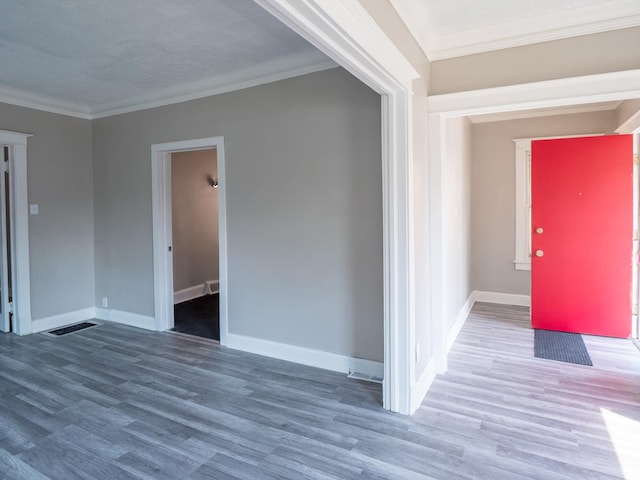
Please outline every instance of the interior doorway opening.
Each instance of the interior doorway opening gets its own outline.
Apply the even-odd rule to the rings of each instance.
[[[216,148],[175,152],[171,153],[171,195],[172,241],[174,320],[173,331],[220,341],[219,316],[219,257],[218,200],[219,181],[217,170],[217,150]]]
[[[227,262],[226,217],[225,162],[224,137],[209,137],[205,138],[157,144],[152,145],[152,179],[154,286],[155,328],[160,331],[170,330],[175,327],[174,310],[175,301],[174,276],[174,243],[172,211],[172,156],[188,152],[194,155],[203,150],[213,150],[216,154],[216,171],[205,174],[200,180],[200,184],[205,191],[216,190],[218,212],[218,252],[219,338],[221,344],[225,346],[228,329],[227,296]],[[207,291],[215,292],[215,284],[207,284]]]
[[[431,226],[442,221],[445,212],[443,207],[447,192],[443,181],[447,148],[446,139],[448,119],[478,115],[497,114],[560,107],[571,105],[587,105],[612,100],[621,101],[638,98],[637,83],[623,81],[614,88],[602,81],[600,75],[587,76],[512,86],[496,87],[491,89],[430,96],[429,103],[430,172],[434,172],[430,186],[430,202]],[[434,356],[437,360],[438,373],[446,373],[448,351],[446,339],[447,331],[443,321],[435,321],[432,326],[435,348]],[[434,283],[443,281],[443,261],[446,251],[443,240],[448,235],[436,231],[437,242],[431,242],[430,255],[433,262],[431,279]],[[434,311],[440,312],[446,296],[434,296]],[[511,303],[512,295],[491,296],[492,300],[501,303]],[[619,72],[608,76],[618,79],[626,78],[629,72]],[[482,301],[489,301],[482,291],[476,291],[476,302],[482,293]],[[584,88],[576,93],[578,84]],[[615,130],[619,133],[630,133],[626,131]],[[542,90],[545,94],[539,95]]]

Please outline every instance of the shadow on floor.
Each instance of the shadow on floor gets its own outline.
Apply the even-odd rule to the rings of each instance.
[[[220,339],[219,330],[219,294],[208,295],[174,305],[174,327],[172,331],[218,340]]]

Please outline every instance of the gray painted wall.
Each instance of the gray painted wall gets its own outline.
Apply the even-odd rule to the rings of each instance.
[[[471,145],[472,128],[471,124],[467,118],[454,118],[447,120],[446,129],[445,197],[444,233],[445,237],[444,270],[444,304],[443,311],[447,324],[447,332],[453,326],[459,313],[472,291],[471,282]]]
[[[155,143],[212,136],[225,136],[227,196],[229,329],[233,333],[380,361],[383,357],[381,144],[380,139],[380,96],[340,68],[213,97],[93,121],[96,242],[96,297],[110,296],[112,309],[153,316],[153,284],[150,147]]]
[[[28,192],[29,204],[39,204],[39,216],[29,216],[31,299],[32,316],[34,320],[95,306],[94,297],[94,277],[93,184],[91,154],[91,125],[89,121],[0,103],[0,129],[33,134],[28,141]]]
[[[637,48],[640,37],[640,27],[629,28],[505,49],[432,62],[430,95],[555,79],[636,69],[640,68],[640,58]]]
[[[616,111],[607,111],[582,114],[564,115],[478,124],[472,126],[472,181],[471,185],[472,199],[472,285],[475,290],[529,295],[530,291],[530,272],[515,270],[513,263],[515,256],[515,146],[513,139],[523,138],[600,133],[611,133],[616,126]]]
[[[215,149],[202,150],[173,153],[171,162],[172,208],[173,285],[175,292],[195,286],[202,286],[204,291],[204,284],[207,280],[219,280],[218,215],[218,189],[210,186],[206,177],[217,178],[217,153]]]

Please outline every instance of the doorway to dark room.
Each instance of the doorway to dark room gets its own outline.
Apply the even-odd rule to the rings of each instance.
[[[219,306],[220,287],[219,246],[219,226],[217,152],[215,148],[177,152],[171,153],[171,189],[172,235],[174,326],[172,331],[213,339],[220,341]]]

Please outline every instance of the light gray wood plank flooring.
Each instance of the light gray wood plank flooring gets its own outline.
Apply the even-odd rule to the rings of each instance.
[[[408,418],[381,410],[381,386],[349,379],[343,375],[226,349],[209,340],[171,333],[150,332],[110,323],[57,339],[38,334],[25,337],[0,334],[0,478],[13,479],[399,479],[640,479],[640,354],[629,341],[592,337],[584,337],[595,367],[578,366],[533,358],[533,337],[527,309],[477,303],[450,355],[449,373],[437,378],[415,417]]]

